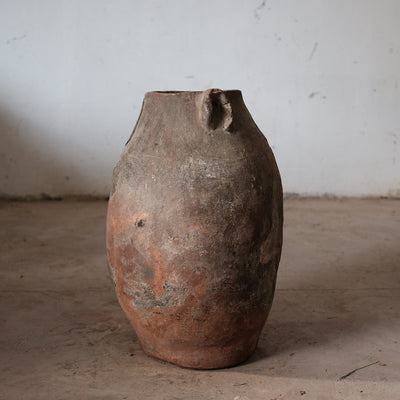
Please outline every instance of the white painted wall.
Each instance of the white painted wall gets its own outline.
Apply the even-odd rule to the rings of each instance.
[[[105,195],[109,192],[112,169],[137,119],[144,93],[153,90],[201,90],[213,87],[242,90],[248,108],[273,147],[281,172],[285,191],[303,194],[368,195],[400,195],[400,1],[395,0],[143,0],[58,0],[0,0],[0,196],[48,195]]]

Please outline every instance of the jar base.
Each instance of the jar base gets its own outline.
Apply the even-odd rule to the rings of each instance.
[[[196,369],[216,369],[232,367],[246,361],[254,352],[258,343],[258,336],[256,339],[237,342],[226,346],[212,346],[200,348],[177,348],[177,346],[170,346],[174,348],[169,348],[165,346],[161,349],[157,349],[158,346],[148,346],[139,340],[140,345],[145,353],[150,356],[185,368]]]

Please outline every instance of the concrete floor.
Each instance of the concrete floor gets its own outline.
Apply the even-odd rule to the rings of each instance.
[[[245,364],[233,368],[213,371],[200,371],[184,369],[148,357],[141,351],[135,335],[119,307],[107,271],[104,244],[106,202],[66,202],[0,203],[1,236],[0,303],[0,399],[195,399],[229,399],[233,400],[258,399],[400,399],[400,200],[341,200],[292,199],[285,201],[284,247],[274,304],[256,352]]]

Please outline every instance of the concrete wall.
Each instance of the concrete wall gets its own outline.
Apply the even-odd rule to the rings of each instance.
[[[241,89],[253,117],[272,145],[281,171],[285,191],[302,194],[369,195],[400,195],[400,1],[394,0],[201,0],[117,0],[113,1],[99,0],[2,0],[0,23],[0,195],[5,196],[105,195],[109,192],[112,169],[137,119],[144,93],[153,90],[202,90],[212,87]]]

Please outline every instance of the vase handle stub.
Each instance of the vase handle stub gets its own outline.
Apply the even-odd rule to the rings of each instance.
[[[202,102],[200,110],[200,118],[203,125],[209,130],[223,129],[228,132],[230,132],[232,124],[232,107],[224,92],[219,89],[208,89],[202,93]]]

